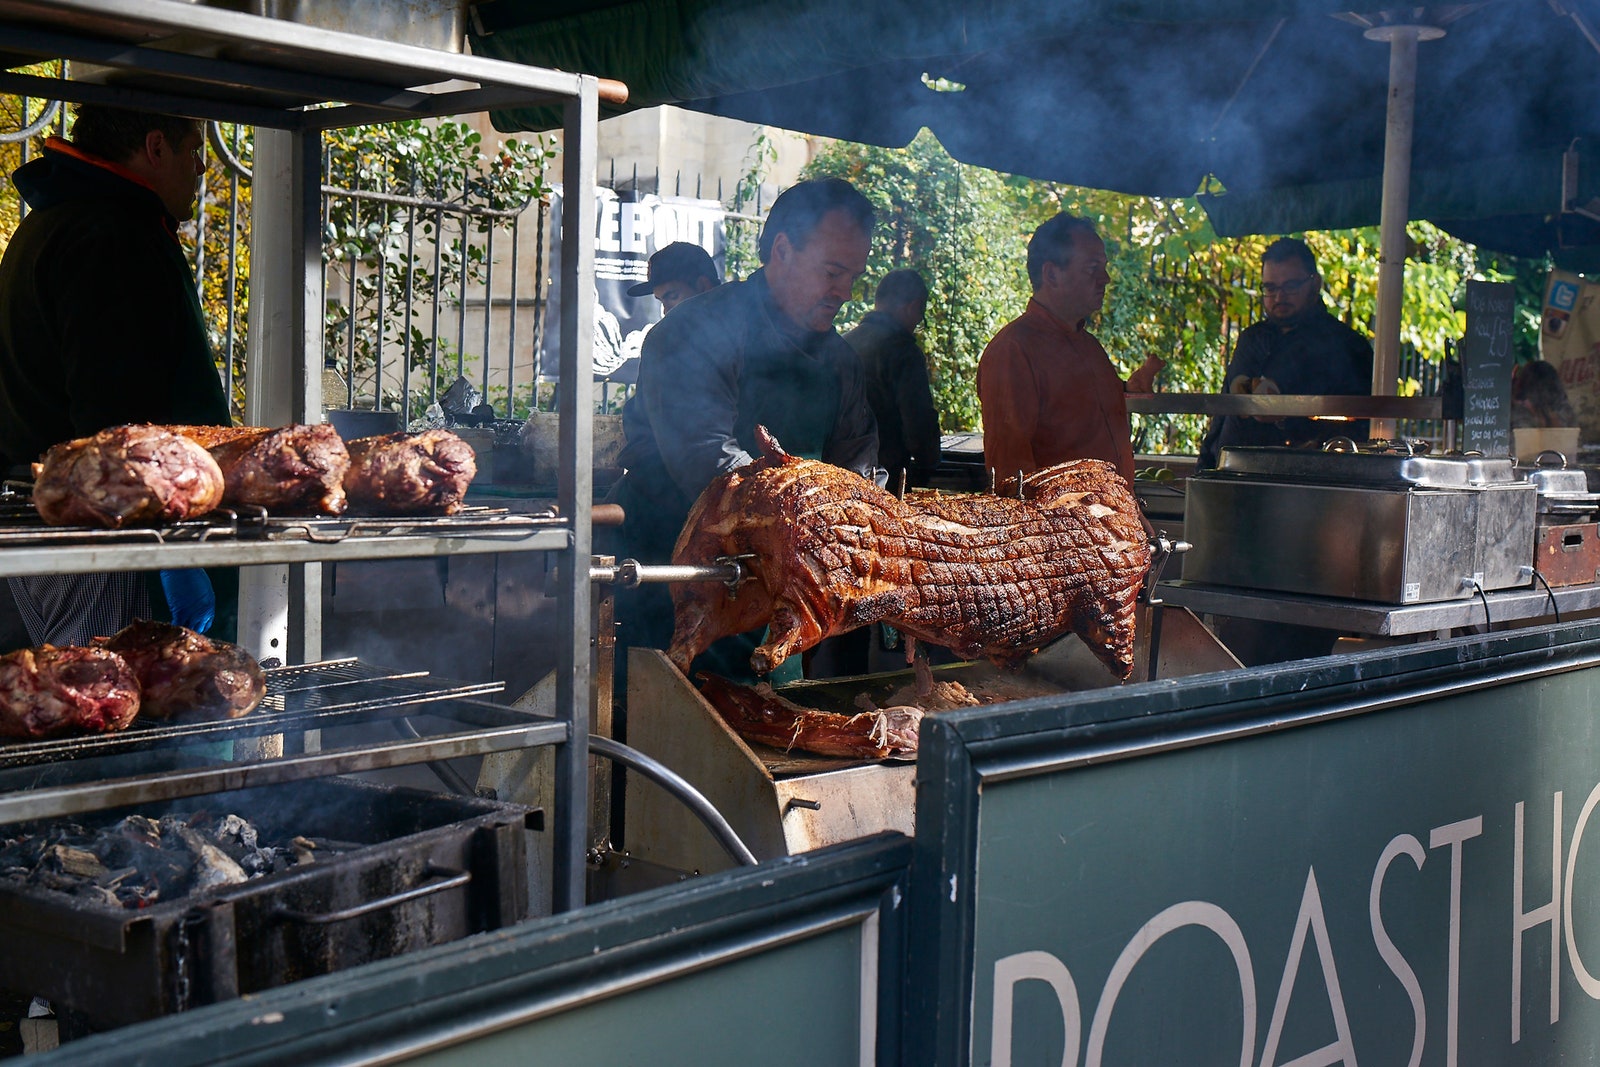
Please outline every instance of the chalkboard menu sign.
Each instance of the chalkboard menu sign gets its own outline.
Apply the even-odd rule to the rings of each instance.
[[[1510,395],[1513,364],[1512,335],[1515,295],[1512,283],[1468,281],[1466,296],[1466,333],[1460,348],[1464,393],[1462,448],[1494,457],[1512,455],[1510,427]]]

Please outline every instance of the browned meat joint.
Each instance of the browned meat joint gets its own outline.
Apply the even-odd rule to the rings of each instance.
[[[343,483],[350,461],[347,448],[331,425],[291,425],[276,429],[245,427],[176,426],[170,428],[207,448],[225,476],[224,503],[236,506],[258,506],[275,513],[340,515],[347,507]]]
[[[460,510],[468,487],[476,474],[476,456],[471,446],[449,430],[432,429],[416,433],[401,432],[358,439],[349,443],[350,467],[343,484],[350,502],[360,511],[378,514],[452,514]]]
[[[1081,460],[1046,468],[995,495],[916,494],[902,501],[848,470],[787,455],[762,428],[762,459],[713,480],[692,509],[674,550],[674,564],[709,564],[723,556],[748,556],[753,579],[731,594],[721,583],[687,583],[674,587],[675,627],[669,655],[681,671],[715,640],[767,624],[769,640],[752,655],[751,666],[762,674],[827,637],[882,619],[914,638],[1010,666],[1068,632],[1076,633],[1117,677],[1126,679],[1133,669],[1134,603],[1150,562],[1150,549],[1131,491],[1108,462]]]
[[[135,524],[177,521],[208,513],[221,503],[224,486],[223,472],[203,447],[161,428],[147,425],[126,425],[109,428],[92,436],[58,444],[47,451],[35,470],[34,502],[44,522],[54,525],[86,525],[113,529]]]
[[[18,650],[0,657],[0,735],[31,740],[73,733],[113,732],[126,728],[141,710],[141,696],[138,681],[131,666],[117,654],[106,649],[45,646]]]
[[[265,693],[265,675],[255,658],[237,645],[212,639],[181,626],[150,621],[137,621],[98,643],[121,656],[131,666],[141,687],[143,714],[156,719],[182,719],[192,721],[214,721],[241,717],[257,707]]]
[[[716,675],[700,674],[702,694],[729,726],[745,739],[788,751],[797,750],[828,756],[866,759],[915,758],[922,712],[914,707],[896,707],[850,715],[803,707],[778,695],[768,685],[743,686]]]

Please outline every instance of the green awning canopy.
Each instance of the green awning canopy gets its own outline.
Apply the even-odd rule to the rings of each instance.
[[[1146,195],[1189,197],[1205,186],[1226,192],[1203,200],[1220,234],[1273,233],[1378,223],[1389,74],[1389,47],[1369,39],[1333,0],[917,0],[490,0],[477,6],[472,48],[481,55],[620,78],[631,90],[625,110],[668,103],[708,113],[871,144],[901,147],[926,126],[962,161],[1040,179]],[[1583,147],[1582,200],[1600,195],[1594,164],[1600,138],[1600,53],[1578,23],[1600,27],[1600,0],[1492,0],[1425,11],[1447,33],[1418,47],[1412,218],[1427,218],[1507,252],[1568,251],[1563,243],[1600,241],[1589,220],[1561,214],[1562,155],[1574,142]],[[505,130],[553,128],[558,116],[537,111],[496,112],[495,125]]]

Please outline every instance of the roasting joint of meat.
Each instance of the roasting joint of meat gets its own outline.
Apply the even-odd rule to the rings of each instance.
[[[35,468],[34,503],[43,521],[51,525],[83,525],[113,529],[131,525],[180,521],[213,511],[223,499],[224,479],[221,469],[203,447],[160,427],[132,424],[112,427],[90,436],[52,446]]]
[[[97,639],[99,646],[120,655],[132,668],[141,689],[144,716],[161,720],[218,721],[240,717],[252,711],[265,696],[265,674],[253,656],[237,645],[212,639],[185,627],[153,621],[135,621],[108,638]]]
[[[752,578],[734,591],[715,581],[674,585],[675,626],[668,657],[686,674],[693,658],[720,638],[768,625],[767,642],[755,650],[750,664],[761,675],[827,637],[881,620],[913,638],[1010,667],[1066,633],[1076,633],[1119,680],[1132,674],[1136,600],[1152,556],[1132,492],[1110,463],[1082,459],[1042,469],[992,494],[915,493],[901,500],[849,470],[788,455],[763,427],[757,429],[762,458],[715,478],[693,506],[675,547],[673,564],[708,565],[723,557],[748,557]]]
[[[472,447],[454,433],[443,429],[431,429],[416,433],[400,432],[358,439],[349,443],[350,467],[343,484],[351,504],[360,512],[376,514],[453,514],[460,510],[467,490],[476,474],[476,458]]]
[[[864,759],[916,759],[922,710],[910,706],[871,710],[849,715],[804,707],[777,694],[769,685],[744,686],[716,675],[700,674],[702,695],[721,717],[740,737],[789,752],[796,749],[818,755]]]
[[[142,708],[140,686],[132,667],[116,653],[102,648],[42,646],[17,650],[0,657],[0,736],[35,740],[67,734],[113,732],[127,728]]]
[[[274,429],[254,427],[175,426],[169,428],[207,448],[221,470],[225,481],[223,503],[232,506],[259,506],[272,513],[341,515],[347,506],[343,482],[351,461],[346,446],[332,425],[295,425]]]

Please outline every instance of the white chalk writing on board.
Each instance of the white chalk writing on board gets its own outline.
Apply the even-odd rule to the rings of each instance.
[[[1467,329],[1461,347],[1463,382],[1463,448],[1490,456],[1506,456],[1512,453],[1510,427],[1510,385],[1513,360],[1512,335],[1515,296],[1512,284],[1471,281],[1467,284]]]

